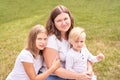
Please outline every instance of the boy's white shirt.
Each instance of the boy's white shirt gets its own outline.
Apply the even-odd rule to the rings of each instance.
[[[87,70],[87,60],[91,61],[92,63],[97,62],[99,61],[97,60],[96,56],[94,56],[90,53],[86,47],[85,47],[81,49],[81,52],[74,51],[72,48],[69,50],[66,56],[66,66],[65,64],[66,69],[70,70],[71,71],[81,73],[82,72],[86,72]]]
[[[65,67],[65,63],[66,57],[67,54],[70,49],[70,45],[67,40],[62,39],[62,41],[58,40],[56,36],[54,34],[48,37],[48,42],[46,47],[54,49],[57,51],[59,51],[60,59],[63,67]],[[44,62],[44,67],[42,69],[43,72],[46,71],[47,67],[46,69],[46,66]],[[87,48],[86,47],[86,49],[87,49]],[[50,54],[50,53],[49,52],[49,54]]]

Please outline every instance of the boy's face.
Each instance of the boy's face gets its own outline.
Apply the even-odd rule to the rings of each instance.
[[[86,37],[84,33],[83,33],[79,39],[75,41],[74,41],[71,43],[74,50],[76,51],[80,51],[83,46],[85,46],[85,41]]]

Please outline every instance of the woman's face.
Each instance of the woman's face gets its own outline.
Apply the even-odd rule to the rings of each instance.
[[[71,25],[71,21],[69,15],[66,13],[62,13],[58,15],[54,20],[55,25],[58,30],[62,33],[64,33],[68,31]]]
[[[47,34],[45,33],[38,33],[37,36],[36,41],[36,45],[37,49],[42,50],[46,47],[47,43]]]

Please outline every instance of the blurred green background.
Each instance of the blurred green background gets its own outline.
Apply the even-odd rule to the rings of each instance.
[[[105,55],[106,58],[101,62],[97,63],[96,62],[93,66],[94,71],[98,78],[98,80],[119,80],[120,78],[120,27],[120,0],[0,0],[0,80],[4,80],[12,69],[14,65],[15,60],[20,51],[24,48],[25,45],[28,32],[31,28],[33,26],[36,24],[40,24],[45,26],[47,20],[49,16],[50,12],[56,5],[61,4],[67,7],[71,12],[74,17],[75,22],[75,26],[80,26],[84,28],[85,28],[87,35],[87,39],[86,43],[89,50],[95,55],[101,52]]]

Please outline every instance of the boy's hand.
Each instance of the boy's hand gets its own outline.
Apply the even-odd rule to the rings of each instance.
[[[106,57],[101,53],[97,55],[97,59],[100,61]]]

